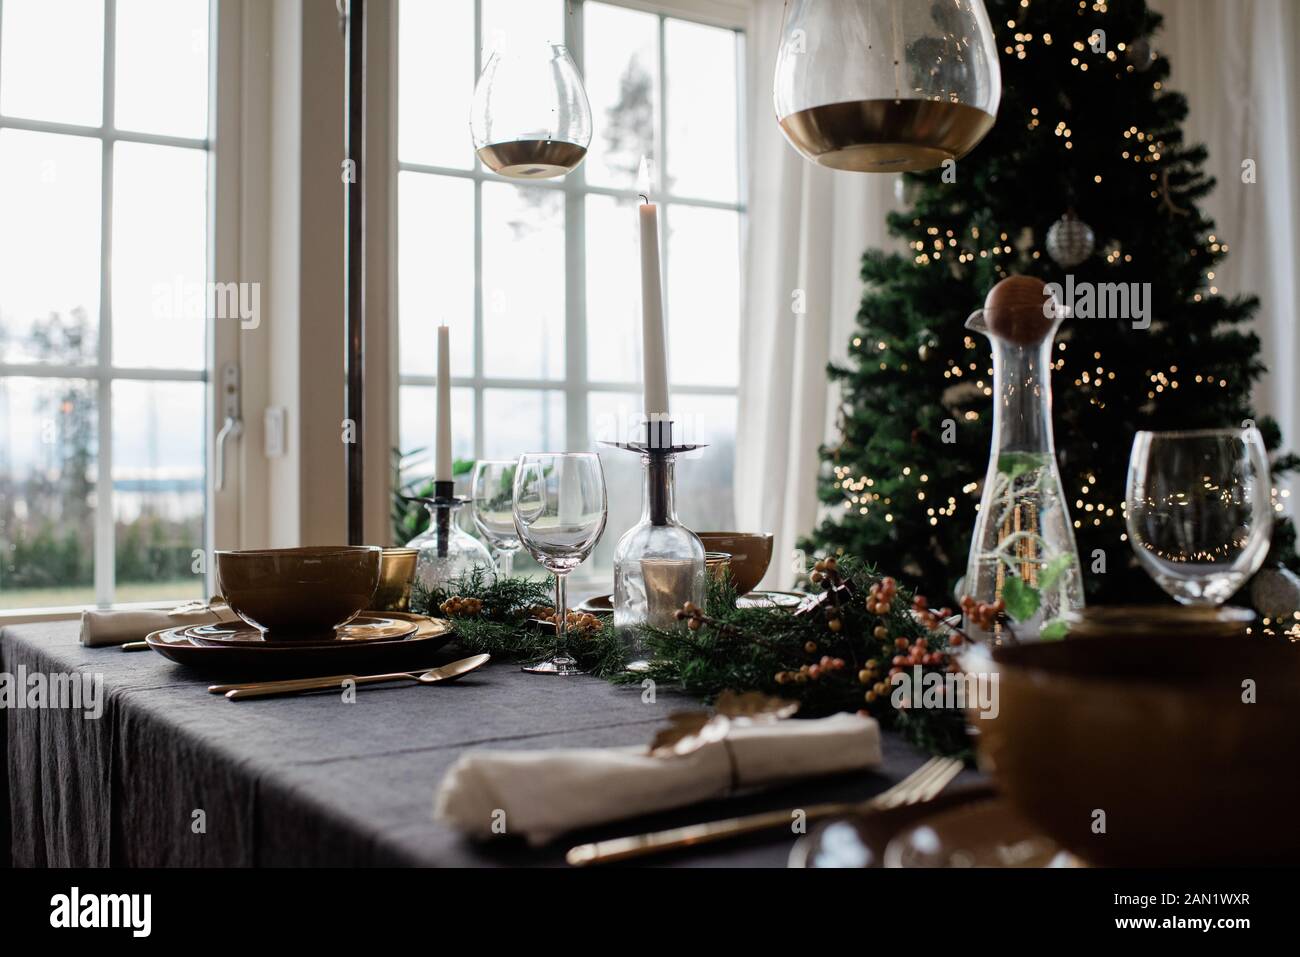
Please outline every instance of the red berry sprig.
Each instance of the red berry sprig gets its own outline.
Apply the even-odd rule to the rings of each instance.
[[[960,600],[960,606],[966,618],[977,627],[987,631],[991,631],[1005,612],[1005,602],[999,598],[994,604],[979,602],[969,595],[963,595]]]
[[[787,684],[792,683],[803,684],[809,681],[817,681],[847,667],[845,659],[823,655],[818,662],[803,665],[797,670],[778,671],[774,677],[778,684]],[[809,642],[809,644],[816,648],[815,643]]]
[[[887,576],[870,586],[866,602],[866,608],[869,613],[883,616],[889,614],[892,603],[897,591],[897,581],[892,577]]]

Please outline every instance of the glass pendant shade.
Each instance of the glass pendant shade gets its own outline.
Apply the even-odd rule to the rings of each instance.
[[[471,115],[471,133],[477,154],[486,167],[499,175],[521,179],[545,179],[562,175],[577,167],[585,157],[592,137],[591,109],[581,76],[565,45],[546,41],[513,46],[503,41],[490,57],[475,87]]]
[[[834,169],[871,172],[895,172],[933,168],[969,153],[991,129],[1001,96],[1000,68],[992,29],[982,0],[788,0],[774,78],[774,105],[780,127],[791,144],[808,159]]]

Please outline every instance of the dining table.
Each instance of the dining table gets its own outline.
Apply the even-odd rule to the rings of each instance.
[[[561,678],[523,673],[517,663],[495,662],[451,684],[358,687],[351,703],[337,692],[237,701],[207,692],[213,677],[195,673],[151,651],[127,653],[116,646],[93,648],[81,646],[77,620],[13,625],[0,629],[0,673],[76,677],[101,689],[95,713],[76,707],[6,707],[0,724],[0,844],[12,866],[444,866],[448,867],[561,866],[570,845],[750,813],[872,797],[907,776],[928,758],[895,733],[883,734],[883,765],[869,771],[797,782],[586,829],[537,848],[510,834],[474,842],[433,818],[434,794],[456,758],[473,749],[535,749],[647,745],[673,712],[701,708],[700,702],[672,689],[613,684],[590,675]],[[785,867],[798,835],[784,829],[644,859],[645,864],[699,867]],[[430,666],[465,656],[453,644],[433,654]],[[979,782],[978,771],[965,770],[955,784]]]

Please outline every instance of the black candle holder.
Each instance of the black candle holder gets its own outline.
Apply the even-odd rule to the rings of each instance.
[[[645,437],[643,441],[629,442],[601,442],[606,446],[637,452],[647,461],[647,501],[651,524],[662,527],[670,523],[671,481],[671,471],[669,467],[676,455],[707,447],[707,444],[676,444],[673,440],[673,420],[653,417],[645,422]]]

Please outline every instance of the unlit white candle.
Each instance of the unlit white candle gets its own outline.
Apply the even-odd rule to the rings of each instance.
[[[437,332],[437,413],[435,457],[435,480],[440,481],[453,481],[452,443],[451,432],[451,402],[449,336],[449,326],[439,325]]]
[[[657,206],[651,202],[639,206],[642,300],[644,411],[647,418],[666,417],[669,411],[667,368],[662,299],[662,282],[660,266]]]

